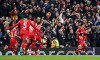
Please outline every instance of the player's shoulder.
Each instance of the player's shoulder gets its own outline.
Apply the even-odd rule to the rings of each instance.
[[[31,23],[32,21],[30,19],[26,19],[29,20],[27,21]]]
[[[24,19],[20,19],[20,21],[26,20]]]
[[[77,29],[81,30],[83,28],[80,27]]]
[[[24,20],[24,19],[20,19],[19,22],[25,21]]]
[[[17,29],[12,29],[12,31],[17,31]]]
[[[81,29],[81,27],[78,28]]]

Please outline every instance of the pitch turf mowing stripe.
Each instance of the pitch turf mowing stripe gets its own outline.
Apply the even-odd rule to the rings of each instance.
[[[57,55],[59,56],[55,55],[50,55],[52,56],[46,55],[45,56],[43,55],[39,56],[0,56],[0,60],[100,60],[100,55]]]

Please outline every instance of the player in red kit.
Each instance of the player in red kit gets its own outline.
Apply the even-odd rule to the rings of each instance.
[[[87,46],[87,44],[85,42],[86,38],[85,37],[86,31],[84,31],[80,33],[79,36],[77,36],[79,40],[79,44],[78,48],[75,52],[75,54],[82,50],[84,51],[81,53],[86,54],[85,49]]]
[[[76,34],[77,34],[76,38],[79,39],[80,33],[83,32],[85,32],[83,34],[86,41],[87,39],[87,35],[85,35],[86,33],[85,22],[84,24],[83,22],[81,27],[77,29]],[[81,49],[85,51],[85,46],[84,48]],[[79,48],[80,46],[80,39],[79,41]],[[82,52],[85,54],[86,54],[86,52]],[[87,45],[86,46],[87,48]]]
[[[44,44],[43,41],[43,39],[41,38],[42,27],[43,21],[38,23],[39,24],[36,28],[40,29],[38,30],[41,31],[41,32],[38,32],[37,30],[36,40],[40,45],[37,51],[36,51],[40,56],[40,51]]]
[[[40,45],[37,51],[36,51],[40,56],[40,52],[39,52],[42,47],[44,44],[41,37],[41,32],[39,32],[36,30],[35,29],[36,34],[35,32],[35,40],[33,41],[36,41],[32,43],[29,47],[27,51],[27,56],[29,54],[29,50],[33,47],[33,55],[36,55],[35,51],[36,47],[36,43],[37,41]],[[39,29],[39,31],[42,31],[42,27],[41,29],[42,25],[43,22],[38,22],[39,25],[35,28]]]
[[[10,46],[7,46],[7,44],[4,48],[5,51],[8,47],[10,49],[14,49],[12,56],[13,55],[14,56],[17,50],[17,39],[18,35],[17,37],[17,31],[16,27],[14,28],[10,31],[8,33],[11,38],[10,41]]]
[[[31,25],[29,28],[28,40],[32,39],[32,43],[29,47],[27,51],[27,56],[29,54],[29,50],[33,47],[33,55],[36,55],[35,51],[36,47],[36,31]],[[37,25],[37,23],[32,21],[31,23],[36,27]]]
[[[23,39],[20,50],[21,55],[24,55],[22,53],[26,52],[25,51],[25,49],[28,43],[27,42],[28,35],[29,31],[29,27],[30,25],[35,29],[38,31],[39,31],[31,22],[31,20],[27,19],[27,17],[28,15],[23,16],[26,18],[20,20],[19,22],[14,25],[8,28],[10,29],[16,26],[20,25],[20,35],[21,39]],[[22,51],[21,52],[21,50],[22,50]]]
[[[77,34],[76,38],[78,38],[79,34],[84,31],[86,31],[85,24],[86,23],[82,23],[82,26],[77,29],[76,34]]]

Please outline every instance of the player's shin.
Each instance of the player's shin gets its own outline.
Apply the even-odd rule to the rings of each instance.
[[[22,50],[25,50],[24,45],[26,43],[22,42],[20,49],[20,54],[23,55],[24,51]]]
[[[45,43],[41,43],[39,47],[38,51],[40,51],[44,44]]]
[[[29,55],[29,52],[32,47],[32,44],[31,44],[28,49],[27,51],[27,55]]]
[[[36,55],[35,51],[36,49],[36,44],[34,43],[32,43],[33,51],[33,55]]]
[[[40,56],[40,51],[42,48],[44,44],[45,43],[41,43],[37,51],[37,52]]]
[[[78,53],[81,49],[78,48],[75,52],[76,53]]]
[[[87,53],[85,51],[85,47],[81,48],[83,49],[80,49],[84,51],[82,53],[86,55]]]
[[[81,45],[79,45],[77,50],[74,52],[77,53],[82,49]]]
[[[9,49],[13,49],[13,47],[12,46],[8,46]]]
[[[17,47],[15,47],[13,53],[14,56],[17,50]]]
[[[26,48],[28,44],[28,42],[26,42],[24,46],[24,48]]]

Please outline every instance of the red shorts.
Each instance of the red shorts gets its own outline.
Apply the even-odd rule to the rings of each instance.
[[[85,43],[85,41],[80,41],[79,39],[79,45],[81,45],[83,47],[88,44]]]
[[[36,41],[41,42],[42,42],[42,40],[41,36],[36,35],[38,36],[36,36]]]
[[[20,30],[20,35],[21,39],[27,39],[28,37],[28,30]]]
[[[35,31],[31,32],[29,32],[28,37],[28,39],[36,40],[36,38]]]
[[[16,46],[17,44],[17,39],[13,38],[11,38],[10,41],[10,46]]]
[[[29,34],[27,39],[29,39],[36,40],[35,35],[31,34]]]
[[[79,46],[82,42],[81,40],[77,41],[79,42]]]

